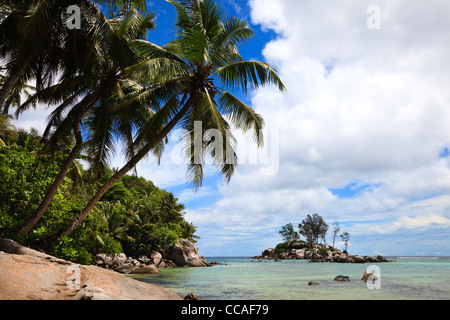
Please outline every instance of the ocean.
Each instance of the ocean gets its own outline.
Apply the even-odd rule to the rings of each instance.
[[[222,264],[204,268],[179,268],[173,269],[163,268],[160,275],[133,275],[135,279],[165,287],[183,296],[194,292],[200,299],[209,300],[446,300],[450,299],[450,257],[386,257],[397,262],[373,264],[378,267],[379,283],[373,284],[369,281],[369,286],[360,280],[365,271],[371,264],[312,263],[307,260],[285,260],[278,262],[263,259],[261,263],[249,258],[227,258],[207,257],[208,261],[218,261]],[[349,276],[350,281],[338,282],[333,279],[339,275]],[[317,285],[308,285],[310,281],[314,281]]]

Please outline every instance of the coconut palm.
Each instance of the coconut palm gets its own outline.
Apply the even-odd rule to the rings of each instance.
[[[17,132],[14,126],[10,123],[11,117],[6,115],[0,115],[0,146],[5,146],[6,144],[4,140],[2,140],[6,137],[8,137],[17,136]]]
[[[137,10],[131,9],[125,13],[113,17],[108,23],[118,37],[106,42],[98,36],[96,46],[99,53],[96,67],[89,73],[85,72],[73,77],[62,77],[59,83],[39,91],[19,107],[19,113],[38,101],[49,103],[60,103],[51,114],[48,126],[44,133],[44,138],[50,136],[49,145],[57,146],[59,141],[73,133],[76,142],[70,153],[60,168],[59,172],[36,211],[17,230],[24,235],[36,224],[45,212],[67,173],[85,145],[90,151],[90,159],[97,167],[103,167],[114,147],[112,138],[114,134],[130,141],[134,126],[140,123],[147,113],[143,104],[141,109],[134,108],[132,112],[125,112],[120,108],[115,107],[116,102],[128,93],[142,88],[137,84],[124,76],[125,67],[138,61],[138,57],[132,49],[117,52],[116,39],[130,40],[143,37],[148,30],[154,27],[154,13],[144,16]],[[85,119],[84,130],[88,140],[84,141],[82,131],[81,119]],[[122,114],[127,114],[126,121],[119,120]],[[51,128],[56,128],[52,133]],[[132,154],[130,148],[128,152]]]
[[[20,1],[5,1],[5,18],[3,14],[0,26],[0,58],[5,58],[7,71],[5,80],[0,90],[0,106],[6,114],[9,107],[3,105],[18,82],[25,83],[34,78],[39,89],[52,82],[61,67],[62,61],[71,64],[78,63],[75,69],[69,69],[73,72],[68,74],[74,75],[81,70],[89,70],[90,55],[96,52],[89,41],[74,41],[74,35],[78,40],[87,39],[100,32],[105,39],[110,38],[113,33],[100,10],[95,4],[110,5],[128,10],[134,7],[144,11],[146,7],[146,0],[99,0],[95,1],[87,0],[22,0]],[[67,8],[74,5],[79,6],[81,14],[82,26],[94,24],[96,28],[83,28],[79,30],[70,30],[67,26]]]
[[[149,152],[161,147],[161,142],[177,124],[187,130],[189,137],[194,137],[194,121],[201,121],[203,132],[214,128],[226,136],[223,141],[223,150],[230,150],[226,160],[217,153],[211,153],[225,179],[229,181],[234,171],[237,159],[234,149],[234,139],[229,135],[230,123],[236,127],[245,131],[253,129],[256,142],[260,147],[263,143],[261,129],[263,125],[263,118],[229,91],[241,90],[245,93],[250,89],[258,88],[263,85],[274,84],[282,91],[286,89],[274,69],[268,64],[257,61],[244,61],[238,52],[238,46],[255,34],[246,22],[238,18],[226,17],[213,0],[188,0],[178,1],[168,0],[177,10],[176,39],[163,47],[141,40],[133,41],[139,52],[146,55],[147,59],[130,68],[130,72],[146,76],[150,85],[136,95],[129,97],[128,101],[136,101],[145,97],[151,100],[155,114],[146,125],[139,128],[139,132],[134,142],[137,151],[135,155],[129,158],[128,162],[100,188],[82,211],[60,235],[68,235],[85,219],[105,192],[138,163]],[[200,186],[203,178],[202,161],[190,161],[189,170],[194,186]],[[192,160],[200,160],[191,148],[186,148],[188,157]],[[215,143],[201,143],[204,150],[210,150]]]

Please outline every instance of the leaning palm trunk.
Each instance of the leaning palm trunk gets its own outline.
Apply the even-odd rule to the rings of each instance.
[[[44,198],[39,206],[32,216],[25,221],[18,229],[18,232],[22,234],[27,234],[41,218],[44,214],[58,190],[78,155],[80,154],[83,147],[83,140],[81,132],[80,123],[81,119],[87,110],[93,106],[97,102],[98,98],[97,96],[81,109],[72,121],[73,130],[76,141],[75,145],[62,165],[58,174],[47,191]]]
[[[185,104],[175,117],[168,123],[154,139],[148,143],[134,156],[115,174],[99,189],[86,206],[80,213],[59,235],[60,236],[70,235],[84,220],[107,191],[126,174],[143,158],[162,141],[183,117],[186,113],[195,103],[196,97],[191,97]]]
[[[74,162],[74,161],[80,153],[82,149],[83,143],[79,123],[74,128],[76,143],[69,155],[66,159],[62,165],[58,174],[55,178],[54,181],[47,191],[45,196],[40,205],[31,217],[26,220],[19,228],[18,232],[22,234],[27,234],[35,225],[41,218],[50,204],[64,180],[65,175],[66,176]]]
[[[129,72],[142,75],[151,85],[130,100],[141,103],[151,96],[151,102],[159,111],[143,126],[139,128],[139,134],[133,145],[143,146],[136,155],[130,156],[131,160],[104,184],[81,212],[60,235],[68,235],[84,220],[108,189],[128,172],[150,151],[157,151],[160,144],[178,122],[195,140],[195,122],[201,120],[203,132],[213,128],[226,136],[231,126],[223,116],[228,114],[232,124],[243,131],[254,130],[254,137],[259,147],[264,143],[261,130],[265,121],[252,109],[223,88],[234,90],[241,89],[245,94],[248,88],[256,88],[268,84],[276,84],[281,91],[286,90],[275,70],[266,63],[255,61],[244,61],[238,52],[237,46],[252,36],[253,32],[245,21],[237,18],[224,17],[214,0],[166,0],[175,6],[177,13],[177,39],[162,48],[144,40],[134,41],[134,45],[143,55],[143,61],[129,68]],[[220,169],[223,176],[229,181],[233,173],[237,158],[234,148],[234,138],[227,138],[221,140],[215,138],[202,143],[203,150],[210,151],[215,163]],[[202,162],[198,162],[196,152],[187,151],[186,155],[192,159],[188,167],[195,187],[200,186],[203,176]],[[227,162],[213,149],[219,143],[223,144],[222,149],[227,151]],[[167,102],[163,108],[159,109],[159,104],[163,101]],[[232,161],[228,161],[228,155],[232,156]],[[215,86],[215,82],[219,82],[221,86]]]

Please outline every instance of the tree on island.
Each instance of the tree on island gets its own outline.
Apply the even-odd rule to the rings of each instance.
[[[344,252],[347,253],[347,250],[350,239],[350,234],[348,232],[344,232],[344,233],[340,235],[341,238],[344,243],[345,247],[345,248]]]
[[[284,241],[290,241],[295,240],[295,241],[299,240],[300,237],[298,232],[295,231],[293,226],[292,223],[289,223],[282,227],[282,228],[279,232],[282,236]]]
[[[315,244],[317,244],[319,239],[324,240],[328,230],[328,226],[325,222],[321,216],[316,213],[312,215],[307,215],[306,219],[301,220],[303,221],[298,225],[299,233],[304,236],[311,247]]]
[[[332,227],[332,232],[333,242],[332,246],[333,248],[335,244],[335,240],[337,235],[340,231],[340,227],[338,222],[337,221],[335,222],[331,225]]]

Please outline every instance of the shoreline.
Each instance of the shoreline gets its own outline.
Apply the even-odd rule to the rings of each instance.
[[[82,265],[70,262],[23,246],[12,240],[0,238],[0,300],[183,300],[183,297],[166,288],[136,280],[114,271],[91,265]]]

